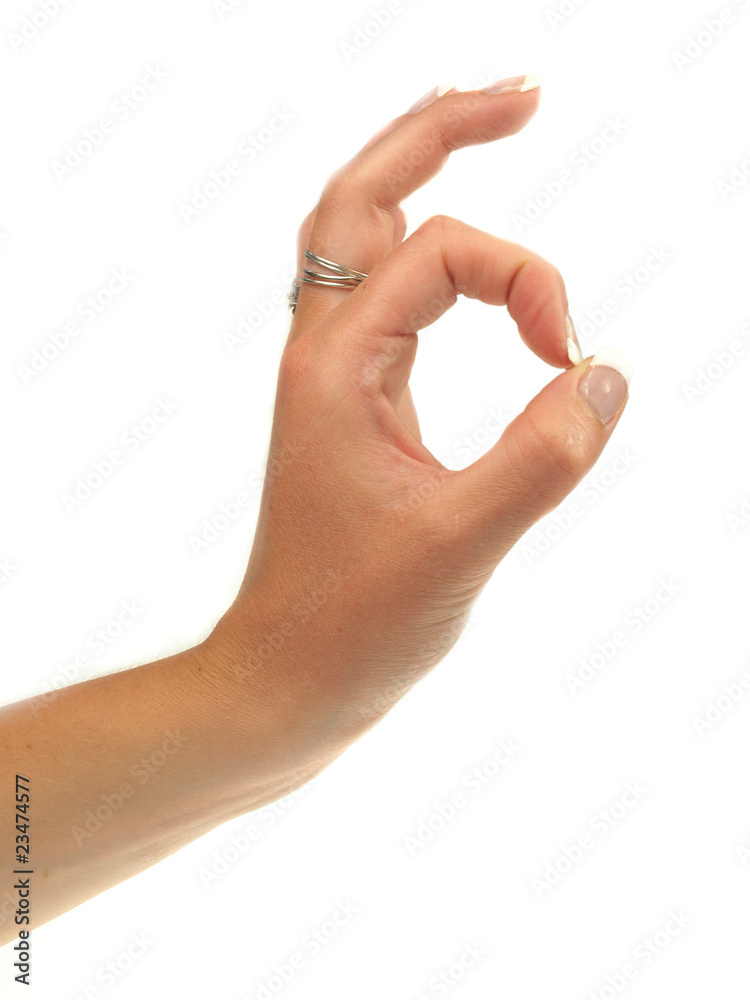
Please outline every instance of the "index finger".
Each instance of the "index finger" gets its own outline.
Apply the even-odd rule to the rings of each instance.
[[[429,326],[454,305],[460,294],[493,305],[506,306],[524,343],[544,362],[565,369],[583,360],[569,319],[567,293],[560,271],[544,259],[520,245],[501,239],[448,216],[433,216],[421,226],[375,268],[368,278],[348,296],[331,321],[313,332],[322,349],[333,347],[333,354],[345,364],[363,365],[369,370],[382,359],[382,381],[387,383],[389,370],[398,366],[402,356],[410,350],[410,337]]]

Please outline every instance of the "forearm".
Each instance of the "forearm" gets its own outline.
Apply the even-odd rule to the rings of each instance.
[[[32,929],[147,868],[222,823],[279,798],[317,773],[327,762],[300,749],[295,732],[296,707],[247,674],[241,692],[235,683],[224,683],[225,672],[236,675],[238,666],[224,645],[209,640],[194,648],[146,665],[67,687],[51,696],[29,699],[0,709],[0,946],[16,939],[22,926]],[[21,825],[27,821],[30,840],[30,864],[16,861],[15,775],[30,778],[30,811],[17,814]],[[31,925],[15,924],[18,897],[13,870],[31,868]]]

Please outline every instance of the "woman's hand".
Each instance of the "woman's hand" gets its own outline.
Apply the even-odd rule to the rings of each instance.
[[[291,730],[306,754],[335,755],[381,716],[452,647],[465,624],[472,605],[504,555],[534,523],[560,503],[597,461],[622,411],[627,396],[628,364],[617,352],[600,352],[594,364],[583,364],[569,317],[563,279],[554,267],[530,251],[447,217],[435,215],[404,240],[406,224],[399,202],[438,172],[452,150],[512,135],[527,123],[538,107],[539,89],[522,90],[523,78],[504,83],[497,94],[452,91],[395,120],[328,181],[319,204],[300,228],[299,268],[304,250],[370,274],[354,291],[303,284],[280,370],[270,454],[255,542],[240,593],[209,639],[235,705],[266,697],[296,721]],[[449,471],[422,443],[408,384],[420,330],[427,328],[462,295],[508,309],[526,345],[543,360],[564,370],[532,400],[487,454],[463,471]]]
[[[536,108],[538,92],[518,89],[503,94],[450,93],[393,123],[328,183],[318,208],[302,227],[299,247],[370,274],[353,292],[304,284],[280,370],[270,455],[255,542],[240,593],[209,637],[191,650],[5,706],[0,710],[0,782],[7,790],[20,772],[31,777],[34,850],[45,868],[33,891],[34,928],[162,859],[223,822],[272,802],[311,779],[382,715],[451,648],[498,561],[536,520],[559,503],[596,461],[625,403],[626,379],[605,364],[570,367],[550,383],[507,428],[499,442],[469,469],[451,473],[422,444],[408,385],[419,330],[429,326],[463,294],[496,305],[507,304],[525,342],[543,361],[568,368],[565,288],[557,271],[529,251],[438,215],[405,240],[400,200],[439,169],[451,149],[501,137],[522,128]],[[14,869],[15,815],[7,809],[0,821],[0,865]],[[8,892],[0,907],[0,946],[18,934]]]

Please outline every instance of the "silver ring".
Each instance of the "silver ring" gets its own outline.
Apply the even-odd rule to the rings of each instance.
[[[298,280],[303,283],[311,283],[341,285],[345,287],[353,287],[360,283],[362,279],[350,277],[345,277],[342,275],[326,275],[321,272],[317,272],[306,269],[303,269],[303,276]]]
[[[350,277],[357,278],[361,281],[368,276],[366,273],[340,265],[320,257],[313,253],[308,248],[304,255],[307,260],[325,267],[337,273]]]
[[[305,259],[328,269],[329,273],[303,268],[302,275],[294,280],[288,297],[290,313],[294,314],[301,284],[317,284],[331,287],[354,288],[366,278],[368,274],[336,263],[325,259],[306,249],[304,255]]]

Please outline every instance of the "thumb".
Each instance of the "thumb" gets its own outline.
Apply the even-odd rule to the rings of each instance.
[[[493,448],[469,467],[449,477],[443,486],[451,496],[443,495],[449,510],[454,510],[470,538],[466,552],[481,553],[482,561],[491,560],[492,569],[529,528],[558,505],[580,482],[598,460],[626,405],[633,369],[628,357],[617,351],[606,348],[578,365],[563,372],[544,388],[508,426]]]

